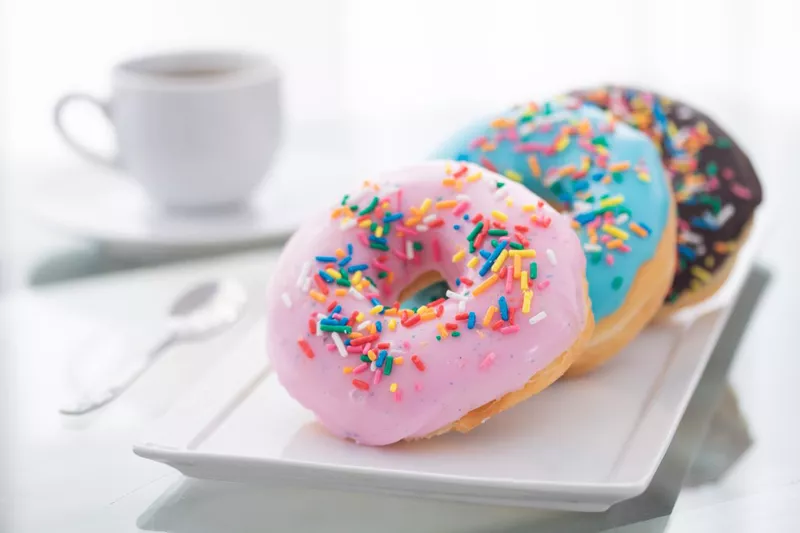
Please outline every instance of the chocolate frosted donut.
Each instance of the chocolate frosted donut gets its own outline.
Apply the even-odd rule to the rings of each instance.
[[[646,133],[660,149],[664,166],[671,178],[678,209],[678,234],[676,271],[672,287],[666,299],[666,310],[672,310],[701,301],[710,296],[721,286],[730,270],[740,244],[747,235],[754,210],[762,200],[762,189],[756,173],[748,157],[724,130],[706,115],[687,105],[652,92],[629,88],[609,86],[575,91],[572,95],[607,110],[620,119]]]

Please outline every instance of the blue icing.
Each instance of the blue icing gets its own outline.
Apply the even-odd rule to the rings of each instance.
[[[512,178],[521,176],[524,185],[553,204],[562,206],[580,226],[577,231],[587,257],[587,276],[594,315],[599,320],[614,313],[623,303],[638,269],[654,255],[669,215],[669,191],[658,151],[646,136],[626,124],[612,121],[606,112],[589,105],[579,105],[574,99],[546,103],[538,109],[534,104],[516,107],[504,113],[478,121],[457,133],[433,154],[434,158],[466,160],[485,165],[487,159],[500,173]],[[631,250],[610,249],[599,238],[607,235],[613,240],[618,238],[598,228],[596,232],[597,242],[592,246],[590,228],[609,211],[614,218],[612,225],[628,234],[623,242]],[[533,177],[529,156],[535,156],[541,169],[540,178]],[[629,226],[633,222],[650,231],[650,236],[641,237]],[[626,162],[630,164],[627,170],[610,171],[607,166]],[[543,151],[544,147],[555,147],[559,136],[570,141],[558,149]],[[559,171],[568,169],[574,164],[576,172],[560,175]],[[620,195],[624,202],[609,206],[607,200],[619,199]],[[503,119],[509,124],[495,123],[495,119]],[[605,258],[610,255],[613,259],[613,266]]]

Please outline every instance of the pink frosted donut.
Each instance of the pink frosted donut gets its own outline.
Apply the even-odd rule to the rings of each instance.
[[[284,248],[268,294],[268,352],[280,382],[295,399],[315,413],[320,422],[334,434],[368,445],[381,445],[440,434],[453,429],[465,432],[489,417],[547,387],[567,369],[592,331],[593,320],[586,290],[584,252],[569,221],[525,187],[472,164],[436,160],[389,173],[344,198],[334,208],[303,225]],[[397,300],[423,281],[430,284],[432,271],[449,284],[448,297],[413,310],[401,308]]]

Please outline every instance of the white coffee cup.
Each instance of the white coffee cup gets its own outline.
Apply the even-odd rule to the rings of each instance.
[[[218,51],[214,52],[187,52],[148,56],[123,62],[113,69],[111,97],[107,102],[83,93],[67,94],[58,101],[54,111],[55,126],[68,145],[81,155],[93,161],[123,170],[137,181],[155,203],[165,208],[188,209],[228,207],[245,202],[266,175],[279,143],[281,128],[280,77],[278,69],[267,56],[251,53]],[[116,136],[117,154],[111,157],[105,156],[82,144],[66,130],[63,119],[64,109],[76,100],[95,104],[111,122]]]

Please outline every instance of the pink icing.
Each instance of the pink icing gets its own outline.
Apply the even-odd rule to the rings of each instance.
[[[403,212],[405,219],[392,223],[390,233],[384,236],[392,253],[368,248],[368,229],[347,226],[340,213],[336,219],[326,212],[303,225],[284,248],[268,294],[268,352],[280,382],[295,399],[314,412],[321,423],[335,434],[368,445],[384,445],[408,438],[425,436],[459,419],[473,409],[519,388],[573,344],[585,325],[587,311],[584,297],[585,257],[569,219],[560,215],[525,187],[471,164],[437,161],[395,171],[380,177],[380,192],[370,189],[350,196],[358,199],[359,212],[376,195],[391,204],[370,214],[375,220],[386,212]],[[329,284],[329,294],[322,304],[307,294],[318,286],[300,275],[308,262],[311,276],[326,265],[315,260],[315,256],[334,256],[337,249],[345,250],[352,243],[353,253],[348,266],[364,264],[371,266],[365,273],[378,283],[380,292],[365,288],[362,294],[376,293],[383,304],[390,307],[403,288],[425,271],[438,270],[453,291],[469,298],[462,312],[457,297],[444,301],[440,316],[408,328],[400,325],[400,318],[370,313],[375,304],[354,294],[335,296],[336,284]],[[506,227],[527,226],[524,237],[537,255],[536,259],[522,258],[523,271],[535,260],[539,277],[529,285],[533,293],[529,313],[523,313],[521,279],[513,279],[513,258],[505,259],[505,279],[500,279],[479,295],[471,294],[492,272],[479,276],[483,257],[476,268],[470,268],[467,236],[476,224],[452,213],[467,201],[470,205],[465,214],[491,220],[492,210],[507,214]],[[330,334],[311,335],[308,320],[328,316],[328,307],[334,299],[342,306],[341,315],[347,318],[355,311],[363,313],[365,320],[383,322],[379,338],[369,343],[374,350],[381,343],[390,343],[389,356],[404,358],[402,365],[394,364],[389,376],[361,361],[357,346],[348,346],[342,358]],[[498,311],[487,328],[482,322],[489,306],[497,306],[500,295],[506,297],[513,320],[490,327],[501,318]],[[413,224],[413,235],[400,236],[405,222],[428,198],[432,205],[421,218],[429,220]],[[456,324],[461,337],[454,337],[451,331],[439,341],[435,338],[447,324]],[[476,313],[475,329],[468,329],[466,320],[456,320],[457,314]],[[546,228],[531,222],[532,214],[552,220]],[[513,206],[508,206],[505,193],[497,194],[497,182],[503,182]],[[381,269],[393,273],[393,284],[377,277]],[[456,208],[434,206],[439,200],[457,200]],[[422,250],[406,249],[406,240],[422,243]],[[310,359],[298,343],[302,339],[315,355]],[[462,182],[459,190],[442,182],[446,178]],[[465,258],[454,263],[453,256],[464,248]],[[369,334],[370,326],[360,330],[354,323],[354,333]],[[491,251],[490,239],[487,235],[482,249]],[[525,204],[537,205],[535,211],[522,211]],[[474,282],[456,287],[456,278]],[[390,331],[389,320],[396,319],[396,331]],[[441,261],[434,261],[434,241]],[[403,258],[411,250],[414,259]],[[478,173],[481,179],[467,180]],[[373,268],[380,258],[380,269]]]

